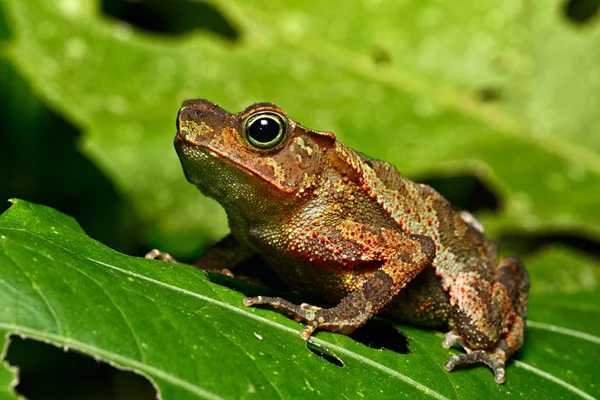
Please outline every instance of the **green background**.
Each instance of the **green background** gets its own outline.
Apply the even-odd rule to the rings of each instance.
[[[532,276],[530,323],[526,347],[509,367],[505,386],[496,387],[485,368],[465,369],[449,375],[436,370],[448,356],[437,333],[401,326],[411,341],[410,357],[371,349],[349,338],[323,333],[316,336],[352,353],[351,361],[364,366],[363,357],[385,367],[366,379],[345,365],[346,397],[386,396],[395,389],[388,372],[416,368],[410,378],[446,398],[482,394],[533,398],[559,390],[571,397],[600,397],[598,361],[587,359],[600,345],[598,270],[600,220],[600,32],[597,1],[561,2],[557,1],[363,2],[352,5],[273,1],[258,5],[251,2],[98,2],[78,0],[56,2],[3,0],[0,4],[0,183],[0,199],[17,198],[52,207],[75,218],[89,236],[122,253],[138,257],[156,246],[188,261],[228,231],[219,205],[202,197],[186,182],[172,146],[176,111],[184,99],[202,96],[234,112],[256,101],[273,101],[306,127],[333,131],[344,143],[373,157],[391,162],[409,177],[433,185],[458,207],[475,212],[504,253],[522,256]],[[216,338],[200,332],[172,334],[163,324],[181,327],[197,324],[171,315],[154,324],[158,333],[148,343],[172,342],[171,362],[154,364],[142,355],[74,334],[83,327],[80,318],[64,315],[67,331],[28,322],[16,326],[15,306],[36,297],[20,287],[16,265],[27,272],[47,267],[34,254],[21,251],[64,218],[22,202],[4,218],[4,228],[20,223],[33,231],[3,247],[0,265],[6,309],[3,329],[71,348],[150,376],[166,395],[171,389],[156,376],[157,368],[201,389],[182,386],[190,397],[244,397],[262,393],[259,385],[247,380],[254,363],[221,364],[207,375],[187,376],[175,360],[184,345],[175,345],[185,337],[190,346],[210,344],[215,350],[193,360],[196,371],[234,354],[227,342],[242,348],[255,338]],[[216,290],[231,307],[241,306],[240,294],[207,281],[198,271],[142,269],[146,262],[106,252],[102,262],[142,276],[180,288],[190,283],[171,276],[193,274],[199,285],[188,290],[210,298]],[[274,337],[293,346],[288,354],[275,346],[268,352],[249,345],[244,355],[266,354],[271,360],[257,366],[273,372],[273,363],[298,358],[296,367],[309,376],[314,369],[336,381],[336,365],[306,367],[319,362],[294,335],[280,327]],[[64,264],[83,271],[106,289],[126,279],[97,269],[83,253],[96,245],[77,230],[68,231],[66,244],[53,237],[35,252],[53,254],[52,246],[69,249],[76,237],[81,242]],[[8,354],[43,376],[62,365],[82,370],[78,360],[57,360],[51,348],[16,339]],[[300,387],[312,387],[319,396],[339,392],[316,379],[294,382],[292,365],[277,378],[263,371],[265,385],[278,389],[262,395],[286,397],[299,395]],[[67,272],[57,267],[55,275],[31,279],[34,284],[49,283],[49,303],[68,304],[66,315],[91,294],[75,290],[64,298],[56,279]],[[108,306],[144,316],[132,332],[145,332],[150,310],[137,310],[116,286]],[[229,322],[249,318],[241,327],[214,327],[222,336],[256,320],[217,304],[213,318]],[[106,368],[111,387],[139,388],[135,377],[122,378]],[[153,304],[169,303],[163,287],[153,282],[149,288]],[[300,326],[269,310],[258,310],[263,315],[297,331]],[[526,368],[530,365],[567,384],[562,385]],[[98,313],[106,299],[80,311]],[[538,379],[547,381],[548,392],[535,392]],[[198,308],[191,297],[177,311]],[[97,328],[118,337],[106,321]],[[263,263],[248,266],[250,275]],[[423,362],[419,349],[432,357]],[[107,397],[123,395],[115,388]],[[472,393],[464,388],[475,379]],[[73,288],[86,283],[74,278]]]

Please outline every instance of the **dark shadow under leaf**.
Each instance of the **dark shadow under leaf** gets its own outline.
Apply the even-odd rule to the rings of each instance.
[[[12,336],[5,360],[11,365],[18,368],[19,382],[16,388],[18,394],[32,400],[60,399],[64,400],[77,399],[120,400],[130,399],[143,400],[153,400],[157,398],[156,390],[147,379],[133,372],[120,370],[110,365],[74,351],[67,351],[39,341]]]
[[[102,0],[102,12],[107,15],[146,31],[168,35],[180,35],[196,30],[207,30],[229,40],[237,40],[240,34],[215,7],[208,3],[180,0],[167,2],[154,0],[146,1]]]

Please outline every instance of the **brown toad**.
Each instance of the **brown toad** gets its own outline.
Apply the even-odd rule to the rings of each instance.
[[[493,370],[496,382],[501,383],[505,380],[505,362],[523,343],[529,281],[527,272],[518,258],[512,257],[497,262],[497,247],[483,233],[481,226],[470,214],[454,211],[448,201],[431,187],[408,180],[390,164],[370,158],[345,146],[332,133],[315,131],[302,127],[272,103],[258,103],[234,115],[203,99],[185,101],[178,115],[178,129],[175,145],[188,180],[224,206],[232,233],[199,258],[199,266],[214,269],[230,268],[258,252],[282,280],[299,292],[318,297],[337,305],[329,309],[304,304],[296,305],[283,299],[259,296],[245,299],[244,305],[268,304],[287,311],[307,324],[300,334],[306,340],[318,328],[348,334],[377,314],[383,314],[419,325],[450,329],[442,345],[448,348],[457,342],[467,353],[451,356],[444,366],[449,372],[459,363],[485,363]],[[148,254],[153,258],[172,259],[167,254],[155,251]]]

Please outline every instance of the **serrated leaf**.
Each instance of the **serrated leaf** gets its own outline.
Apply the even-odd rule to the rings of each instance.
[[[47,101],[86,131],[82,149],[110,176],[148,221],[152,237],[166,249],[194,249],[201,237],[216,239],[226,231],[223,213],[215,203],[199,197],[185,181],[170,143],[174,133],[173,120],[183,99],[203,96],[235,112],[260,99],[278,103],[295,119],[312,128],[333,131],[347,144],[376,158],[387,160],[409,175],[471,173],[484,179],[501,199],[502,211],[484,218],[488,231],[511,230],[581,232],[592,238],[600,238],[600,112],[600,25],[596,19],[582,28],[569,23],[561,14],[562,2],[481,1],[445,2],[359,2],[348,8],[345,2],[323,4],[275,1],[260,5],[252,2],[213,1],[216,6],[240,32],[240,40],[233,43],[202,31],[178,40],[147,35],[98,15],[96,2],[77,0],[55,4],[35,0],[4,3],[14,40],[7,55]],[[494,101],[485,101],[485,93],[492,92]]]
[[[243,307],[240,293],[210,282],[202,272],[189,266],[136,258],[120,254],[87,237],[74,220],[52,209],[21,201],[14,201],[13,206],[0,217],[0,329],[4,347],[8,336],[18,334],[82,352],[122,368],[134,370],[152,380],[164,399],[223,398],[340,398],[386,398],[415,397],[436,398],[579,397],[589,399],[600,396],[598,359],[591,356],[600,350],[599,292],[598,285],[583,287],[570,286],[568,293],[557,292],[550,299],[532,289],[530,312],[531,320],[524,349],[507,367],[507,382],[503,385],[494,384],[491,372],[486,367],[463,368],[451,373],[444,372],[442,365],[453,352],[442,349],[442,333],[399,325],[410,340],[410,354],[403,354],[370,348],[343,335],[320,331],[310,340],[342,360],[342,368],[311,353],[298,335],[300,325],[272,310]],[[545,282],[555,262],[570,260],[572,278],[587,273],[589,262],[564,251],[542,255],[532,266],[532,282]],[[10,372],[0,367],[0,375],[5,385]],[[593,273],[597,283],[600,275],[596,266]]]

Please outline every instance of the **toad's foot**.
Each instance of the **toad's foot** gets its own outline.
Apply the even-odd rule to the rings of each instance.
[[[297,305],[281,298],[260,296],[256,297],[246,297],[242,303],[246,306],[251,306],[261,304],[266,304],[278,309],[284,310],[298,322],[306,322],[305,328],[300,332],[300,336],[305,340],[309,339],[313,332],[318,328],[325,329],[345,334],[349,334],[361,324],[353,323],[348,321],[344,323],[338,319],[334,319],[335,322],[328,323],[325,314],[328,310],[305,303]]]
[[[502,384],[505,380],[505,362],[507,357],[505,351],[501,349],[505,345],[502,339],[495,348],[490,350],[473,350],[468,346],[464,340],[455,330],[446,333],[443,345],[445,348],[449,348],[458,343],[468,353],[451,356],[444,365],[445,371],[451,371],[457,364],[463,364],[484,363],[494,372],[494,378],[497,383]]]
[[[176,263],[182,263],[176,259],[168,253],[161,251],[157,249],[153,249],[144,256],[148,259],[153,259],[167,262]],[[203,270],[222,274],[230,277],[234,277],[234,275],[228,268],[214,269],[207,268],[203,268],[200,266],[196,266]]]

